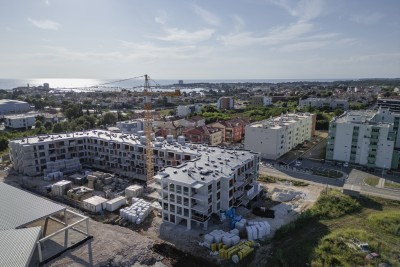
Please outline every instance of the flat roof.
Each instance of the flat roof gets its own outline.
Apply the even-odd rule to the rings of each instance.
[[[248,125],[248,127],[257,128],[278,129],[282,128],[283,126],[287,126],[295,123],[298,121],[311,117],[314,114],[308,113],[290,113],[288,114],[283,114],[280,116],[275,117],[253,123]]]
[[[196,153],[201,156],[197,158],[175,167],[166,167],[165,170],[159,173],[156,178],[161,179],[167,178],[171,180],[185,184],[189,184],[195,188],[199,188],[221,177],[231,177],[238,167],[255,159],[254,156],[259,154],[245,150],[231,150],[218,147],[210,147],[199,145],[198,144]]]
[[[115,198],[107,201],[108,204],[112,204],[120,201],[121,200],[126,200],[126,197],[122,196],[119,196]]]
[[[31,260],[41,233],[41,227],[31,227],[33,228],[18,229],[0,230],[0,266],[30,266]]]
[[[58,204],[12,186],[4,183],[0,183],[0,230],[13,229],[17,229],[37,220],[41,219],[61,211],[64,211],[66,208]]]
[[[95,196],[88,198],[82,201],[88,203],[92,205],[96,205],[95,206],[106,202],[109,200],[104,198],[103,198],[99,196]]]

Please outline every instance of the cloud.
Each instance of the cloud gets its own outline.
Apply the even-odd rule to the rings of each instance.
[[[165,28],[166,36],[156,37],[153,38],[164,41],[172,41],[177,42],[194,43],[204,41],[211,38],[215,31],[212,29],[204,29],[192,32],[187,31],[182,29],[174,28]]]
[[[351,16],[350,19],[352,21],[361,24],[370,25],[375,24],[380,21],[383,17],[383,15],[377,12],[370,12],[372,13],[360,14]]]
[[[272,3],[283,8],[291,15],[295,17],[297,17],[301,20],[308,21],[313,19],[319,17],[323,9],[324,0],[303,0],[299,1],[281,0],[270,0],[268,1]]]
[[[162,25],[165,25],[168,19],[168,14],[163,10],[162,10],[158,12],[160,14],[154,18],[155,22]]]
[[[10,27],[6,26],[4,29],[9,32],[15,32],[16,30]]]
[[[50,5],[50,0],[45,0],[45,4],[48,5]]]
[[[255,44],[264,45],[276,45],[295,40],[295,39],[304,35],[312,31],[314,28],[313,24],[308,23],[300,21],[300,22],[295,23],[288,26],[283,26],[272,28],[266,35],[262,36],[257,36],[252,32],[243,32],[235,33],[219,37],[218,39],[223,43],[230,46],[234,46],[257,45]]]
[[[243,29],[245,25],[245,23],[244,19],[237,15],[233,15],[233,18],[235,22],[234,27],[235,31],[237,31],[237,32]]]
[[[214,14],[204,9],[197,5],[194,5],[194,9],[195,13],[201,17],[205,22],[211,25],[215,25],[215,26],[220,24],[220,21],[218,17]]]
[[[36,20],[29,18],[28,17],[28,21],[33,25],[36,27],[43,29],[50,30],[58,30],[61,26],[60,24],[54,21],[48,20]]]

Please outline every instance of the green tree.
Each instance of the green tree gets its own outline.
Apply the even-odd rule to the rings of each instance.
[[[62,133],[64,130],[62,123],[57,123],[53,125],[53,132],[56,133]]]
[[[42,122],[39,120],[38,119],[35,123],[35,127],[36,129],[42,127]]]
[[[51,130],[53,126],[53,124],[49,121],[48,121],[44,123],[44,127],[48,130]]]
[[[8,148],[8,138],[3,136],[1,137],[0,138],[0,151],[2,151]]]
[[[117,119],[115,115],[112,113],[110,112],[103,114],[102,125],[114,125],[116,123]]]
[[[335,116],[341,116],[339,115],[343,114],[343,110],[339,108],[334,111]]]

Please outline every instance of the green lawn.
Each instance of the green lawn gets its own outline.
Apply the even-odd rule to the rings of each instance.
[[[391,181],[385,180],[384,188],[385,187],[396,189],[400,189],[400,183],[398,183]]]
[[[259,179],[258,180],[262,182],[268,183],[285,182],[289,182],[293,184],[291,185],[298,186],[308,186],[309,184],[305,182],[294,180],[288,180],[272,176],[268,175],[260,175]]]
[[[277,232],[272,242],[272,251],[264,263],[258,262],[253,266],[267,264],[267,266],[377,266],[377,263],[386,262],[399,267],[400,247],[400,202],[374,198],[361,197],[357,200],[351,200],[347,197],[343,197],[337,192],[332,195],[319,200],[309,212],[304,212],[299,221],[290,224]],[[371,250],[382,255],[375,261],[369,261],[365,259],[366,254],[355,248],[350,248],[347,244],[351,238],[356,238],[363,242],[368,242]]]
[[[366,178],[365,177],[364,181],[367,185],[374,186],[374,187],[378,185],[379,181],[379,178],[375,177],[372,177],[370,176]]]

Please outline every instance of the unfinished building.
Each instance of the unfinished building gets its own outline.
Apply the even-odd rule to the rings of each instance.
[[[148,186],[157,190],[158,199],[162,207],[162,211],[163,221],[178,224],[182,223],[186,225],[188,229],[191,229],[193,224],[207,228],[212,213],[219,215],[220,211],[225,211],[231,208],[247,204],[263,191],[257,181],[259,170],[259,157],[257,153],[246,151],[227,150],[217,147],[210,147],[198,145],[192,145],[191,148],[199,155],[195,159],[187,161],[181,165],[173,167],[169,167],[155,175],[154,183]]]
[[[14,169],[20,173],[29,176],[35,176],[45,174],[50,171],[60,171],[65,173],[69,173],[80,169],[81,165],[106,171],[112,172],[122,177],[137,179],[146,181],[146,161],[145,152],[146,140],[145,136],[116,133],[112,133],[108,131],[93,130],[91,131],[30,137],[12,140],[9,142],[10,152],[10,156]],[[178,143],[173,140],[172,136],[167,136],[166,140],[162,137],[158,137],[153,140],[154,158],[154,171],[156,172],[167,166],[178,166],[184,162],[199,157],[196,152],[185,145],[184,139]],[[76,163],[77,158],[80,164]],[[59,168],[54,168],[56,164]]]

